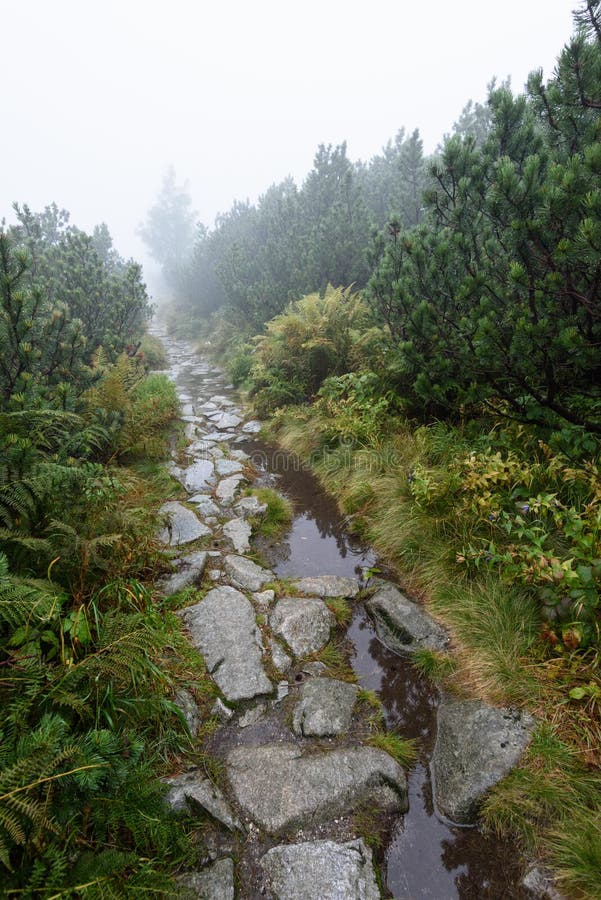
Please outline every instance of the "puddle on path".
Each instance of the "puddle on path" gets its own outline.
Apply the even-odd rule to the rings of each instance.
[[[525,900],[532,895],[519,886],[522,865],[511,845],[485,836],[477,830],[452,827],[439,818],[433,808],[428,764],[435,737],[438,694],[412,667],[408,660],[388,650],[379,640],[365,609],[358,608],[346,634],[352,649],[351,662],[363,687],[377,691],[383,704],[388,726],[397,729],[402,736],[417,739],[420,749],[419,759],[409,774],[410,809],[396,827],[387,846],[379,856],[386,885],[396,900]],[[250,438],[241,446],[250,454],[255,465],[267,474],[278,475],[275,485],[293,501],[295,514],[292,526],[272,564],[279,577],[328,574],[361,576],[363,570],[377,564],[376,554],[348,533],[334,501],[325,494],[315,477],[293,456]],[[196,372],[190,364],[174,374],[180,388],[187,389],[192,397],[206,394],[207,389],[227,395],[232,394],[223,375]]]
[[[363,687],[377,691],[383,704],[388,727],[396,729],[404,737],[417,739],[420,750],[419,758],[409,775],[409,812],[400,820],[381,859],[385,883],[396,900],[524,900],[531,895],[519,885],[523,867],[512,845],[484,835],[477,829],[451,827],[434,812],[428,763],[436,736],[436,711],[439,700],[438,692],[419,676],[408,660],[389,650],[381,643],[365,610],[361,608],[356,611],[346,635],[353,648],[351,663]],[[347,532],[335,502],[325,493],[314,476],[299,465],[292,456],[257,442],[249,443],[246,449],[266,471],[278,475],[277,487],[293,501],[295,514],[291,530],[285,539],[285,557],[276,562],[275,571],[280,577],[326,574],[361,576],[362,570],[378,563],[375,553]]]

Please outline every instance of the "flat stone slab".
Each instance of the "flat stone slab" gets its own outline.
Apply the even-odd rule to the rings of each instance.
[[[207,455],[213,453],[215,449],[215,445],[211,442],[204,439],[200,439],[192,442],[185,450],[186,455],[201,458],[206,458]]]
[[[209,495],[205,494],[196,494],[187,501],[196,505],[201,516],[208,517],[219,516],[221,512],[220,508],[216,505]]]
[[[219,443],[232,441],[237,435],[233,432],[229,432],[213,431],[204,435],[203,436],[203,440],[207,441]]]
[[[239,416],[228,412],[223,414],[217,418],[211,417],[214,425],[218,430],[232,429],[241,424],[242,420]]]
[[[178,876],[177,881],[186,892],[184,896],[194,898],[198,900],[234,900],[235,893],[234,870],[234,863],[230,858],[218,860],[200,871]]]
[[[156,584],[165,596],[170,596],[187,587],[197,584],[201,579],[207,560],[207,551],[198,551],[187,555],[173,561],[177,569],[177,571],[159,580]]]
[[[223,527],[223,534],[231,543],[236,553],[246,553],[250,548],[251,526],[242,518],[236,518],[225,523]]]
[[[242,463],[238,460],[232,459],[227,459],[219,459],[215,464],[216,473],[220,476],[226,476],[239,473],[242,471],[243,467]]]
[[[213,461],[209,459],[201,459],[197,460],[184,470],[184,483],[187,491],[193,493],[205,490],[211,487],[215,480],[215,467]]]
[[[479,805],[485,794],[517,765],[530,740],[535,721],[529,714],[513,709],[492,707],[477,701],[443,701],[438,710],[438,733],[431,764],[432,768],[436,803],[440,812],[450,820],[460,824],[474,824],[477,820]]]
[[[241,482],[245,481],[244,475],[236,474],[226,478],[219,482],[215,492],[217,499],[224,505],[231,505],[235,498],[236,492]]]
[[[302,657],[319,651],[329,640],[331,628],[335,626],[335,618],[322,600],[316,598],[294,597],[288,597],[279,600],[270,616],[270,625],[273,631],[285,640],[295,656]]]
[[[168,501],[160,507],[159,514],[166,522],[165,527],[159,532],[158,539],[163,543],[172,546],[177,546],[194,541],[201,537],[211,534],[210,529],[198,519],[195,513],[176,501]]]
[[[303,756],[299,747],[288,743],[272,743],[259,746],[240,746],[230,752],[227,761],[227,775],[237,801],[244,812],[262,828],[272,833],[294,826],[306,826],[326,821],[351,811],[367,800],[371,809],[402,813],[407,810],[407,784],[404,772],[395,760],[379,749],[363,746]]]
[[[335,679],[318,677],[303,683],[300,688],[298,701],[293,712],[293,729],[296,734],[303,736],[331,736],[345,733],[349,730],[352,714],[358,691],[358,686]]]
[[[374,616],[378,636],[392,650],[398,652],[410,652],[424,648],[437,651],[444,650],[448,644],[448,637],[444,628],[440,625],[418,604],[405,597],[394,585],[383,583],[366,603],[366,608]]]
[[[360,588],[358,580],[353,578],[330,575],[324,575],[322,576],[306,577],[294,582],[294,588],[302,594],[315,597],[344,597],[355,598],[359,592]]]
[[[236,586],[246,590],[255,591],[260,591],[264,584],[274,580],[274,574],[269,570],[264,569],[245,557],[230,554],[225,557],[224,564],[227,573],[232,581]]]
[[[371,851],[361,839],[341,844],[325,840],[273,847],[261,858],[260,863],[266,878],[267,886],[277,900],[353,900],[379,900],[380,895],[374,871]]]
[[[221,791],[197,769],[163,780],[170,788],[164,800],[175,812],[187,811],[193,813],[207,813],[231,830],[242,829],[240,822],[235,819],[229,806]]]
[[[189,631],[192,644],[202,653],[209,671],[226,698],[231,701],[253,698],[258,695],[271,693],[273,688],[263,668],[260,633],[255,620],[255,612],[250,602],[241,592],[230,586],[212,588],[202,601],[179,612]]]
[[[165,470],[175,479],[183,486],[184,484],[184,470],[179,466],[175,462],[171,461],[164,466]]]
[[[246,434],[256,434],[260,432],[262,427],[262,423],[257,420],[251,420],[246,423],[242,428],[242,432]]]

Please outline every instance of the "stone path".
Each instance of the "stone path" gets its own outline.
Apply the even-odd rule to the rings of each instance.
[[[329,676],[326,666],[314,659],[335,633],[336,621],[327,604],[331,597],[359,603],[360,583],[355,579],[329,575],[302,578],[283,587],[271,571],[252,559],[252,531],[267,508],[251,492],[257,476],[243,447],[262,427],[234,402],[222,372],[201,360],[187,342],[165,340],[171,375],[179,390],[187,447],[174,450],[167,468],[181,487],[161,508],[162,528],[159,536],[173,555],[174,571],[156,586],[167,596],[188,588],[179,613],[191,643],[201,653],[220,694],[213,711],[222,724],[202,747],[222,761],[224,776],[219,785],[211,782],[204,770],[193,766],[169,779],[166,800],[174,810],[202,817],[205,864],[180,878],[182,896],[205,898],[280,898],[284,900],[374,900],[380,896],[370,851],[361,838],[372,819],[391,823],[407,810],[407,780],[402,768],[384,751],[368,744],[370,708],[361,703],[357,686]],[[442,649],[448,643],[443,629],[392,585],[378,583],[368,604],[383,641],[400,653],[420,647]],[[175,697],[194,735],[199,729],[199,713],[190,692],[182,688]],[[477,806],[479,791],[468,791],[469,805],[450,774],[451,794],[472,813]],[[454,751],[439,750],[446,771]],[[444,813],[456,808],[445,792]],[[501,724],[495,719],[496,737],[502,744]]]

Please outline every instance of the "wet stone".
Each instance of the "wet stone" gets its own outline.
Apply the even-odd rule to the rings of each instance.
[[[280,702],[287,697],[290,691],[290,686],[288,681],[284,680],[278,682],[277,689],[277,694],[275,702],[276,704]]]
[[[235,893],[234,880],[234,865],[232,859],[226,859],[218,860],[200,871],[186,874],[178,877],[178,883],[186,893],[181,895],[184,898],[188,898],[199,900],[234,900]]]
[[[551,872],[539,866],[531,866],[524,876],[521,883],[526,889],[534,900],[566,900],[565,895],[559,891],[554,882]]]
[[[199,431],[196,425],[192,423],[185,424],[184,433],[185,436],[188,441],[193,441],[199,437]]]
[[[215,467],[216,471],[219,476],[226,476],[239,473],[242,471],[243,467],[242,463],[236,459],[220,459],[216,462]]]
[[[244,497],[237,501],[234,507],[235,511],[240,515],[244,517],[249,517],[264,514],[267,510],[267,504],[260,502],[256,496],[247,496],[249,497]]]
[[[209,813],[214,819],[232,830],[242,828],[241,824],[233,815],[228,803],[220,790],[207,778],[202,774],[201,770],[195,769],[174,777],[164,779],[164,783],[170,787],[164,801],[176,812],[189,811],[193,812]]]
[[[377,634],[386,645],[395,652],[410,652],[418,649],[443,650],[448,646],[448,639],[445,629],[440,625],[418,604],[408,599],[393,584],[383,583],[366,603],[366,607],[375,619]]]
[[[315,597],[342,597],[355,598],[359,592],[360,588],[358,580],[354,578],[329,575],[320,576],[306,577],[294,582],[294,588],[302,594]]]
[[[224,413],[218,418],[213,420],[216,428],[220,430],[231,429],[236,427],[243,421],[239,416],[228,413]]]
[[[202,491],[210,487],[215,479],[215,469],[213,460],[203,459],[196,461],[190,466],[184,470],[185,485],[186,489],[191,493]]]
[[[276,640],[272,640],[271,645],[271,652],[273,664],[279,672],[285,673],[291,668],[292,662],[291,658]]]
[[[261,637],[255,619],[255,612],[250,602],[241,592],[230,586],[214,587],[202,601],[179,612],[190,633],[191,642],[203,655],[208,669],[226,699],[232,701],[252,698],[258,695],[272,693],[272,685],[264,671],[262,663]]]
[[[327,670],[327,666],[323,663],[319,661],[311,661],[304,664],[302,668],[303,673],[311,676],[318,677],[325,674]]]
[[[174,564],[177,568],[176,572],[161,579],[157,582],[157,586],[165,596],[170,596],[187,587],[197,584],[201,579],[207,560],[207,551],[198,551],[174,560]]]
[[[353,708],[357,697],[358,689],[356,685],[329,678],[314,678],[302,684],[299,693],[299,699],[295,707],[293,717],[293,730],[297,735],[322,737],[346,733],[350,727]]]
[[[293,598],[287,597],[278,601],[270,617],[270,624],[273,631],[284,639],[296,657],[301,657],[317,652],[328,642],[331,628],[336,624],[333,614],[321,600],[314,598]]]
[[[221,512],[220,508],[216,505],[209,495],[203,494],[198,494],[190,498],[188,502],[196,505],[198,509],[199,514],[204,517],[218,516]]]
[[[252,561],[244,557],[235,555],[226,555],[224,562],[225,568],[232,581],[236,586],[249,591],[260,591],[263,585],[273,580],[274,578],[273,572],[262,568]]]
[[[362,900],[379,900],[380,895],[373,867],[371,850],[360,839],[341,844],[326,840],[273,847],[261,858],[260,863],[266,878],[267,886],[277,900]]]
[[[266,705],[264,701],[259,702],[244,712],[240,717],[237,722],[238,727],[245,728],[255,724],[262,718],[266,710]]]
[[[440,812],[450,820],[460,824],[474,824],[477,820],[479,806],[485,794],[517,765],[530,740],[534,724],[532,716],[518,710],[492,707],[476,700],[463,701],[443,701],[438,710],[438,732],[432,760],[436,802]]]
[[[211,713],[219,719],[222,723],[226,723],[231,720],[235,712],[230,708],[219,698],[217,698],[212,708]]]
[[[237,474],[226,478],[219,482],[215,492],[218,500],[224,505],[231,505],[235,498],[236,493],[241,482],[245,480],[241,474]]]
[[[202,436],[205,441],[210,441],[218,443],[232,441],[236,436],[236,434],[232,432],[213,431]]]
[[[251,458],[250,455],[243,450],[239,449],[231,449],[230,456],[234,459],[245,462]]]
[[[169,501],[160,507],[159,514],[165,522],[165,526],[158,535],[159,542],[173,546],[177,546],[194,541],[201,537],[211,534],[210,529],[199,520],[195,513],[185,507],[177,501]]]
[[[186,455],[201,458],[205,458],[210,454],[212,456],[216,448],[213,443],[204,439],[200,439],[192,442],[185,450]]]
[[[227,760],[227,775],[236,800],[244,812],[262,828],[272,833],[294,826],[306,826],[327,821],[351,811],[367,800],[374,811],[405,812],[407,808],[407,786],[405,774],[396,761],[382,751],[371,747],[357,747],[302,756],[301,750],[294,744],[271,743],[256,747],[242,746],[231,751]]]
[[[257,420],[251,420],[246,423],[242,428],[242,432],[246,434],[256,434],[260,432],[262,427],[262,423]]]
[[[250,548],[251,527],[243,518],[237,518],[231,520],[224,524],[223,529],[223,534],[231,543],[234,549],[238,553],[242,553],[247,552]]]
[[[252,597],[253,601],[258,611],[262,613],[268,612],[271,605],[275,598],[275,591],[271,590],[266,590],[261,592],[253,592]]]

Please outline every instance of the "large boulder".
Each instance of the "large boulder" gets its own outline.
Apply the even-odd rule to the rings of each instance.
[[[479,806],[485,794],[517,765],[530,740],[535,721],[529,714],[513,709],[492,707],[476,700],[463,701],[444,701],[438,709],[438,733],[431,764],[435,789],[435,800],[440,812],[450,820],[460,824],[474,824],[477,820]]]
[[[295,656],[302,657],[319,651],[328,642],[331,628],[335,626],[335,618],[324,602],[317,598],[293,597],[287,597],[279,600],[270,616],[270,625],[273,631],[285,640]]]
[[[192,644],[203,654],[208,669],[227,700],[233,701],[252,698],[258,695],[271,693],[273,688],[263,668],[260,634],[256,623],[254,609],[249,601],[242,593],[230,586],[223,586],[211,590],[202,601],[179,612],[189,630]]]
[[[352,714],[358,691],[358,686],[335,679],[318,677],[310,680],[301,685],[299,696],[293,715],[293,730],[298,734],[304,736],[328,736],[341,734],[347,732],[350,726]]]
[[[262,828],[273,833],[287,828],[324,822],[351,811],[366,801],[373,810],[402,813],[407,811],[407,784],[405,774],[396,761],[379,749],[363,746],[303,756],[299,747],[294,744],[271,743],[260,746],[241,746],[230,752],[227,761],[227,775],[235,797],[242,810]]]
[[[327,840],[277,846],[268,851],[259,861],[266,877],[267,885],[277,900],[355,900],[379,900],[380,896],[373,867],[371,852],[361,839],[340,844]]]
[[[440,625],[418,604],[410,600],[392,584],[382,583],[366,604],[367,609],[374,617],[378,636],[392,650],[398,652],[410,652],[423,648],[437,651],[445,649],[448,643],[448,638],[444,628]]]

